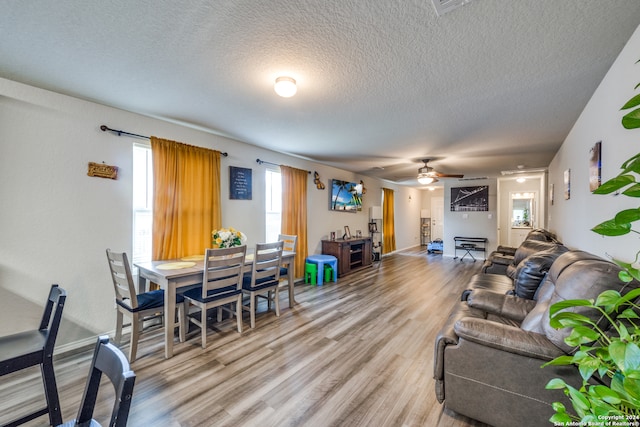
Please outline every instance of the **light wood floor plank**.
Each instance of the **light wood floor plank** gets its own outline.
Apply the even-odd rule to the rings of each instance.
[[[164,360],[161,328],[144,334],[139,344],[138,359],[132,366],[137,375],[129,426],[183,427],[188,426],[308,426],[312,427],[343,426],[415,426],[466,427],[483,425],[446,410],[435,399],[433,373],[433,346],[435,337],[451,307],[458,301],[466,280],[480,269],[480,263],[461,262],[417,248],[386,257],[373,267],[322,286],[300,284],[295,287],[297,305],[290,310],[285,293],[281,294],[281,317],[266,311],[266,304],[259,305],[256,330],[246,327],[242,334],[237,334],[234,318],[210,324],[208,347],[204,350],[200,347],[199,330],[191,330],[186,343],[176,343],[173,359]],[[43,403],[39,371],[35,370],[0,378],[0,424]],[[55,362],[64,419],[75,417],[83,389],[91,354],[89,350],[69,357],[58,357]],[[107,419],[111,404],[109,393],[101,397],[95,416],[102,420]],[[45,417],[26,426],[40,426],[47,422]]]

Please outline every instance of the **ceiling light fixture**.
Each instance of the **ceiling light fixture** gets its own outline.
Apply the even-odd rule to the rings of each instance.
[[[428,173],[419,173],[417,177],[418,182],[423,185],[427,185],[438,181],[437,179],[431,176],[430,177]]]
[[[283,77],[285,76],[276,78],[275,83],[274,89],[277,94],[282,97],[286,98],[291,97],[296,94],[297,91],[296,82],[293,78],[289,77]]]

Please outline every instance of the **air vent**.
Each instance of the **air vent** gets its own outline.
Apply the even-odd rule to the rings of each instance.
[[[530,168],[528,169],[524,168],[520,168],[522,169],[501,171],[501,174],[504,175],[522,174],[525,173],[542,173],[547,171],[547,169],[545,168]]]
[[[470,177],[468,178],[461,178],[457,179],[460,181],[464,181],[481,180],[485,180],[489,178],[487,177]]]
[[[432,0],[435,9],[438,16],[442,16],[447,13],[470,2],[472,0]]]

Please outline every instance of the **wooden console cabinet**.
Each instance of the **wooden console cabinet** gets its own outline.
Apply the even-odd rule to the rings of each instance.
[[[334,240],[322,240],[322,254],[333,255],[338,259],[338,277],[342,276],[372,265],[372,241],[371,237],[365,237],[361,238],[355,238],[343,240],[342,239]]]

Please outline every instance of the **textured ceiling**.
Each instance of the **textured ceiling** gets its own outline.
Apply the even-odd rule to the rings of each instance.
[[[499,175],[501,169],[547,166],[613,61],[640,22],[640,0],[475,0],[438,18],[430,0],[238,0],[234,1],[174,0],[3,0],[0,4],[0,76],[39,87],[139,113],[180,122],[226,135],[241,141],[361,173],[415,186],[419,158],[435,158],[430,165],[444,173],[463,173],[466,177]],[[280,75],[289,75],[298,81],[298,94],[291,99],[279,98],[273,91],[273,81]]]

